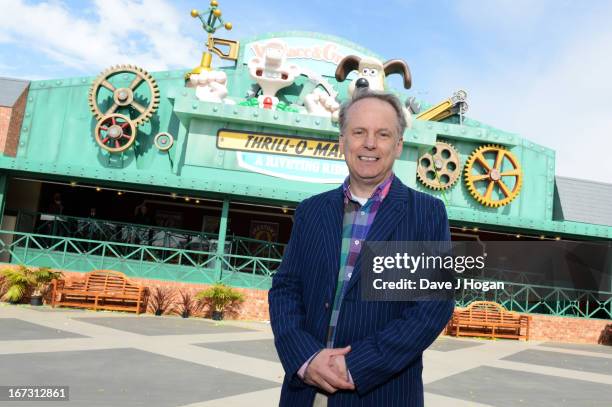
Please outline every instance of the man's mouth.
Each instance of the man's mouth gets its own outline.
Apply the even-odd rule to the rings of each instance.
[[[377,157],[359,156],[358,155],[359,160],[366,161],[376,161],[380,159]]]

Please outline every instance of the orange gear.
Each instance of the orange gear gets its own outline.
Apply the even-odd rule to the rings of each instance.
[[[482,205],[490,207],[500,207],[506,205],[518,196],[522,185],[523,174],[516,156],[502,146],[492,145],[485,145],[474,150],[467,160],[464,169],[464,179],[469,192]]]

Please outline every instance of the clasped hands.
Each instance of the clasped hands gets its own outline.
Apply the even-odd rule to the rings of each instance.
[[[318,387],[331,394],[335,393],[338,390],[354,390],[355,386],[350,382],[346,364],[345,355],[351,351],[350,345],[343,348],[333,348],[321,350],[312,360],[306,369],[304,376],[304,381],[308,384]]]

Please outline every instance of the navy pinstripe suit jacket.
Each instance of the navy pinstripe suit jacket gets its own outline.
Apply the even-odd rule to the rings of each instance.
[[[286,374],[282,387],[280,406],[311,407],[315,396],[315,388],[304,383],[296,374],[304,362],[325,345],[339,266],[344,208],[342,187],[305,199],[296,209],[292,233],[281,264],[274,277],[269,294],[270,317],[277,351]],[[339,391],[329,397],[328,407],[345,406],[423,406],[422,353],[435,339],[447,323],[454,307],[454,301],[385,302],[361,301],[360,261],[358,260],[343,302],[338,321],[335,347],[351,345],[352,349],[346,356],[346,362],[356,386],[356,391]],[[451,240],[445,206],[440,200],[409,188],[395,177],[388,195],[383,201],[366,239],[370,241],[434,241]]]

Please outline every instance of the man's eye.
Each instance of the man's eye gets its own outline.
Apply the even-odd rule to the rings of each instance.
[[[386,138],[390,137],[390,133],[382,132],[383,133],[379,133],[380,137],[385,138]]]

